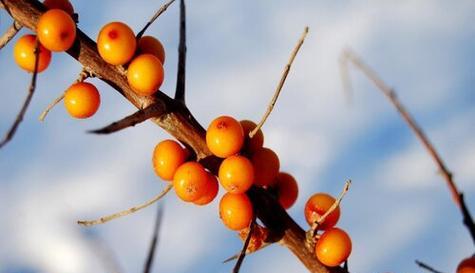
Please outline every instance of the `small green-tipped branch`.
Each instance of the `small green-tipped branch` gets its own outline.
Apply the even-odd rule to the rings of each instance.
[[[13,23],[0,38],[0,50],[10,42],[21,29],[22,27],[22,25],[16,21],[13,22]]]
[[[244,242],[243,247],[238,257],[235,265],[233,269],[233,273],[239,273],[240,268],[243,262],[246,255],[247,250],[253,233],[255,225],[256,225],[256,217],[254,216],[249,226],[249,232]]]
[[[159,16],[167,10],[167,8],[176,0],[170,0],[159,8],[149,21],[146,24],[140,32],[136,35],[136,39],[138,40],[142,37],[145,32],[153,23]]]
[[[185,104],[185,82],[186,60],[186,50],[187,52],[186,43],[186,12],[184,0],[180,0],[180,29],[179,33],[180,39],[179,37],[178,59],[177,80],[175,96],[175,100]]]
[[[150,273],[152,268],[154,258],[157,244],[159,236],[159,233],[161,225],[162,220],[163,212],[162,206],[158,206],[157,214],[156,217],[155,222],[154,229],[150,245],[146,261],[144,268],[144,273]]]
[[[421,268],[433,273],[444,273],[440,271],[439,271],[428,265],[418,260],[415,260],[415,263]]]

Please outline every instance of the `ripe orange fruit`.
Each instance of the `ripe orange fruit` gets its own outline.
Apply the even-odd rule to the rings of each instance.
[[[127,75],[128,82],[131,87],[137,94],[145,96],[151,95],[158,91],[163,82],[164,78],[164,72],[162,64],[159,59],[151,54],[142,54],[133,59],[128,68]]]
[[[224,158],[235,154],[239,152],[244,142],[244,137],[243,130],[239,122],[233,118],[228,116],[220,116],[212,121],[209,126],[206,133],[206,142],[208,147],[213,154],[219,157]]]
[[[276,189],[279,202],[283,208],[287,209],[291,207],[295,202],[298,196],[298,185],[294,177],[289,174],[284,172],[280,172],[277,176],[275,180],[274,188]]]
[[[163,65],[165,61],[165,50],[162,44],[159,40],[154,37],[150,36],[144,36],[142,37],[141,37],[138,43],[138,50],[140,54],[151,54],[158,58],[161,62]]]
[[[188,154],[187,150],[180,145],[177,141],[171,140],[165,140],[158,143],[155,148],[153,152],[153,156],[152,161],[153,167],[156,174],[163,179],[169,181],[173,180],[174,175],[179,166],[183,164],[186,160]]]
[[[69,49],[73,44],[75,40],[76,36],[76,27],[75,23],[71,17],[68,13],[60,9],[52,9],[45,12],[40,18],[37,25],[37,32],[38,38],[42,45],[46,48],[52,51],[65,51]]]
[[[280,166],[280,162],[278,156],[271,149],[267,148],[263,148],[258,150],[252,155],[251,160],[254,167],[255,176],[254,183],[259,186],[269,186],[273,184],[274,180],[279,172]]]
[[[98,51],[101,57],[108,63],[114,65],[121,65],[125,64],[131,60],[134,55],[136,48],[136,39],[132,29],[125,24],[121,22],[111,22],[102,27],[98,35],[97,40],[97,45]]]
[[[330,228],[324,232],[316,244],[315,251],[317,257],[320,262],[325,265],[331,267],[337,266],[346,261],[351,253],[352,247],[351,239],[346,232],[339,228]]]
[[[456,273],[475,273],[475,257],[473,256],[472,256],[461,261],[457,268]]]
[[[235,230],[240,230],[248,227],[252,220],[253,216],[253,209],[252,204],[250,200],[246,194],[234,194],[228,192],[221,198],[219,209],[220,217],[225,225],[230,229]]]
[[[206,205],[213,201],[217,195],[219,190],[219,186],[217,178],[211,173],[207,172],[208,178],[207,192],[201,197],[193,202],[194,204],[202,206],[202,205]]]
[[[336,199],[325,193],[316,193],[309,198],[305,206],[305,212],[304,210],[305,217],[307,221],[310,226],[326,213],[327,210],[332,206]],[[338,222],[340,215],[340,208],[338,207],[331,213],[330,213],[323,223],[320,224],[318,228],[320,230],[325,230],[334,226]]]
[[[176,171],[173,180],[173,185],[176,193],[178,197],[184,201],[188,202],[192,202],[198,200],[207,193],[208,180],[209,178],[207,173],[202,165],[196,162],[186,162],[179,167]]]
[[[251,154],[255,152],[263,147],[264,137],[264,136],[261,129],[259,129],[255,135],[251,138],[249,137],[249,133],[257,126],[253,121],[247,120],[241,120],[240,123],[243,129],[245,140],[243,150]]]
[[[252,164],[246,157],[238,155],[234,155],[226,158],[221,164],[219,170],[219,181],[226,191],[233,193],[243,193],[247,191],[252,185],[254,178],[254,172]]]
[[[64,100],[64,104],[67,111],[71,116],[77,118],[82,119],[90,117],[95,114],[99,107],[100,103],[100,95],[97,89],[93,84],[85,82],[80,82],[72,85],[66,90]]]
[[[35,53],[36,37],[35,35],[28,34],[21,37],[16,43],[14,47],[14,59],[17,64],[23,69],[29,72],[33,72],[35,64],[36,57]],[[43,71],[48,67],[51,60],[51,52],[39,43],[39,56],[37,72],[39,73]]]
[[[42,3],[49,9],[60,9],[66,12],[71,16],[75,15],[74,14],[74,9],[72,4],[67,0],[46,0]]]

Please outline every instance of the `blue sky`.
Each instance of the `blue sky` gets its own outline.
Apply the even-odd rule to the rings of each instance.
[[[351,70],[354,89],[354,102],[348,106],[343,95],[338,68],[338,57],[343,48],[351,46],[392,86],[426,131],[454,174],[470,208],[475,211],[475,122],[474,64],[475,26],[472,21],[475,5],[472,1],[349,1],[345,2],[313,1],[237,1],[187,1],[188,25],[187,97],[189,107],[204,127],[216,116],[226,114],[237,118],[258,120],[264,111],[292,49],[306,24],[311,31],[297,58],[275,109],[264,127],[265,145],[279,153],[283,170],[294,174],[300,185],[300,198],[289,212],[304,228],[303,206],[310,195],[321,190],[337,196],[347,178],[353,179],[353,185],[342,206],[340,225],[353,237],[353,253],[350,259],[350,270],[357,272],[413,272],[418,270],[413,260],[420,259],[445,272],[453,272],[458,262],[473,253],[473,246],[444,183],[432,161],[383,96],[357,71]],[[151,155],[154,145],[169,135],[149,122],[110,136],[94,136],[85,133],[131,113],[135,109],[108,86],[94,79],[102,95],[102,105],[97,114],[89,120],[72,120],[61,105],[52,110],[44,124],[36,119],[46,105],[73,82],[82,67],[66,54],[54,54],[50,68],[40,75],[36,94],[15,139],[0,152],[0,272],[58,272],[62,273],[105,272],[97,248],[90,240],[92,234],[99,237],[113,252],[126,273],[142,270],[156,210],[149,208],[134,215],[86,230],[74,224],[79,219],[99,217],[140,203],[162,190],[165,184],[154,176],[151,166]],[[165,206],[161,236],[154,272],[230,272],[232,265],[220,262],[240,249],[241,241],[222,225],[217,214],[217,200],[205,208],[183,204],[172,193],[161,204]],[[96,1],[93,9],[89,1],[72,1],[80,18],[79,27],[94,39],[102,26],[111,21],[124,21],[137,31],[162,3],[155,1]],[[11,56],[13,43],[0,51],[0,75],[2,97],[0,111],[0,133],[8,129],[25,96],[30,76],[16,67]],[[173,5],[147,32],[161,39],[167,51],[165,84],[162,89],[170,96],[175,86],[178,33],[178,5]],[[274,246],[246,258],[241,272],[304,272],[303,266],[283,247]],[[0,10],[0,33],[4,31],[12,21]]]

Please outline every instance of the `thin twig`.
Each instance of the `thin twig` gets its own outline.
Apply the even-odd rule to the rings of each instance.
[[[263,245],[259,248],[254,251],[250,251],[249,248],[246,252],[246,256],[247,255],[254,253],[263,249],[273,244],[271,243],[263,243]],[[223,263],[227,263],[240,257],[241,252],[238,253],[224,260]],[[247,240],[247,237],[246,238]]]
[[[440,271],[439,271],[428,265],[418,260],[415,260],[415,263],[420,267],[430,272],[435,273],[444,273]]]
[[[13,22],[13,23],[0,38],[0,50],[10,41],[12,40],[22,27],[21,24],[16,21]]]
[[[256,220],[255,216],[254,216],[249,226],[249,232],[243,245],[243,247],[239,256],[233,269],[233,273],[238,273],[246,255],[246,252],[251,239],[252,235],[255,225]]]
[[[157,243],[158,242],[159,234],[160,229],[162,220],[163,212],[162,206],[159,205],[158,208],[156,217],[155,222],[153,234],[148,253],[146,262],[144,268],[144,273],[148,273],[151,272],[153,262],[155,254]]]
[[[140,32],[136,35],[136,39],[138,40],[142,37],[145,32],[160,15],[167,10],[167,8],[176,0],[170,0],[170,1],[161,6],[152,17],[146,24]]]
[[[348,66],[348,59],[345,55],[341,55],[339,59],[339,67],[341,79],[346,100],[348,104],[351,104],[353,100],[353,96],[352,87],[349,75]]]
[[[125,216],[136,212],[142,209],[147,207],[156,202],[166,195],[173,187],[173,183],[166,186],[166,187],[163,191],[151,199],[142,204],[117,213],[102,217],[98,219],[89,221],[83,220],[78,221],[76,222],[80,225],[87,226],[91,226],[99,224],[102,224],[117,218]]]
[[[185,105],[185,81],[186,59],[186,50],[187,52],[186,43],[186,12],[184,0],[180,0],[180,18],[179,45],[178,52],[179,50],[178,62],[177,81],[176,85],[175,100],[179,101]]]
[[[251,139],[258,131],[261,128],[272,111],[274,106],[275,105],[288,75],[292,64],[297,54],[304,42],[309,30],[308,26],[306,26],[297,44],[293,50],[291,54],[290,58],[284,69],[282,76],[273,96],[272,100],[271,100],[265,113],[261,120],[254,129],[248,134]]]
[[[13,137],[14,136],[17,129],[23,119],[25,113],[28,107],[34,93],[36,87],[37,73],[38,66],[39,62],[39,53],[40,49],[39,46],[39,42],[40,41],[36,40],[35,45],[35,63],[30,85],[29,87],[27,96],[21,109],[17,116],[15,121],[10,129],[7,133],[5,137],[0,143],[0,149],[10,141]]]
[[[87,234],[87,238],[92,245],[93,250],[97,255],[104,268],[105,272],[116,273],[120,273],[124,272],[115,254],[113,249],[101,238],[97,234],[93,233],[91,234]]]

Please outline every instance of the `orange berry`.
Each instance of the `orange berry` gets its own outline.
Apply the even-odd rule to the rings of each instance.
[[[234,155],[226,158],[221,164],[219,170],[219,181],[226,191],[233,193],[243,193],[247,191],[252,185],[254,178],[254,172],[252,164],[246,157],[238,155]]]
[[[163,82],[164,78],[164,72],[163,67],[159,59],[154,56],[150,54],[143,54],[133,59],[128,68],[127,75],[128,82],[131,87],[137,94],[145,96],[151,95],[158,91],[159,88]]]
[[[235,154],[239,152],[244,142],[244,137],[243,130],[239,122],[233,118],[228,116],[220,116],[211,122],[206,133],[206,142],[208,147],[213,154],[219,157],[224,158]]]
[[[255,152],[263,147],[264,137],[264,136],[261,129],[259,129],[255,135],[251,138],[249,137],[249,133],[257,126],[253,121],[247,120],[241,120],[240,123],[243,129],[245,139],[244,141],[244,145],[243,150],[251,154]]]
[[[66,12],[71,16],[74,15],[74,9],[72,4],[67,0],[46,0],[42,3],[49,9],[60,9]]]
[[[277,192],[279,202],[283,208],[287,209],[291,207],[295,202],[298,196],[298,185],[294,177],[289,174],[284,172],[280,172],[276,177],[274,186]]]
[[[335,198],[325,193],[316,193],[309,198],[305,206],[305,217],[307,221],[310,226],[328,211],[328,209],[335,203]],[[334,211],[327,216],[324,222],[319,225],[318,230],[325,230],[334,226],[338,222],[340,215],[340,209],[338,206]]]
[[[161,62],[163,65],[165,61],[165,50],[162,44],[159,40],[154,37],[150,36],[144,36],[142,37],[141,37],[138,43],[138,50],[140,54],[151,54],[158,58]]]
[[[208,175],[203,166],[196,162],[186,162],[179,167],[176,171],[173,180],[173,185],[176,193],[178,197],[184,201],[188,202],[192,202],[197,200],[204,196],[207,192],[208,180]]]
[[[76,36],[76,24],[68,13],[60,9],[52,9],[45,12],[40,18],[37,25],[37,32],[38,38],[42,45],[46,48],[52,51],[65,51],[69,49],[73,44],[75,40]]]
[[[248,247],[247,246],[247,251],[252,252],[254,252],[258,250],[262,247],[264,246],[265,242],[268,238],[269,233],[268,229],[257,224],[256,224],[252,233],[251,236]],[[244,241],[245,241],[250,231],[247,227],[246,229],[242,229],[238,234],[240,238]]]
[[[14,47],[14,59],[17,64],[23,69],[29,72],[33,72],[35,64],[36,57],[35,53],[36,37],[35,35],[28,34],[21,37],[16,43]],[[39,43],[39,56],[37,72],[39,73],[43,71],[48,67],[51,60],[51,52]]]
[[[188,154],[187,150],[182,147],[177,141],[171,140],[164,140],[157,144],[154,150],[153,155],[152,162],[155,173],[160,177],[165,180],[169,181],[173,180],[174,175],[179,166],[183,164],[186,160]]]
[[[64,100],[64,104],[68,113],[73,117],[77,118],[82,119],[90,117],[95,114],[99,107],[100,103],[100,95],[96,87],[92,84],[85,82],[80,82],[72,85],[66,90]]]
[[[219,190],[219,186],[217,178],[212,174],[208,172],[207,174],[208,178],[208,182],[207,189],[206,193],[200,198],[192,202],[194,203],[194,204],[202,206],[202,205],[206,205],[213,201],[217,195]]]
[[[125,24],[121,22],[111,22],[102,27],[98,35],[97,40],[97,45],[98,51],[101,57],[108,63],[114,65],[121,65],[125,64],[131,60],[134,55],[136,48],[136,39],[132,29]]]
[[[351,254],[352,246],[351,238],[349,236],[346,232],[339,228],[330,228],[324,232],[316,244],[315,251],[317,257],[320,262],[325,265],[331,267],[337,266],[348,259],[349,255]]]
[[[254,167],[255,176],[254,183],[259,186],[268,186],[272,185],[275,179],[279,172],[280,166],[280,162],[278,156],[271,149],[267,148],[263,148],[258,150],[252,155],[251,160]]]
[[[220,217],[225,225],[230,229],[235,230],[240,230],[248,227],[252,220],[253,216],[253,209],[252,204],[250,200],[246,194],[235,194],[227,192],[221,199],[219,207]]]
[[[461,261],[457,268],[456,273],[475,273],[475,257],[473,256],[472,256]]]

